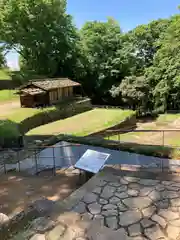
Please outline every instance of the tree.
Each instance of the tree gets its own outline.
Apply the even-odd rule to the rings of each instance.
[[[6,60],[4,54],[3,49],[0,48],[0,68],[2,68],[6,67]]]
[[[160,19],[151,22],[148,24],[144,25],[140,25],[131,31],[127,33],[127,38],[130,45],[131,43],[131,51],[135,53],[134,54],[136,57],[136,65],[137,72],[143,73],[145,69],[146,68],[152,65],[154,56],[157,51],[159,48],[159,40],[164,37],[163,36],[166,31],[166,30],[170,23],[170,19]]]
[[[7,68],[7,65],[5,56],[7,53],[5,50],[5,46],[3,42],[0,42],[0,68]]]
[[[147,80],[144,76],[137,77],[135,76],[130,76],[124,78],[121,83],[118,87],[113,86],[113,87],[111,90],[112,97],[117,98],[115,97],[121,96],[122,99],[126,104],[128,106],[134,110],[136,110],[140,112],[141,113],[145,112],[149,110],[151,111],[151,107],[150,100],[151,93],[148,81]]]
[[[73,66],[76,65],[77,45],[79,38],[76,29],[72,23],[72,19],[70,15],[66,14],[66,0],[0,0],[0,29],[1,27],[0,39],[7,44],[7,48],[13,48],[21,55],[27,65],[28,69],[35,70],[38,74],[42,74],[51,76],[62,75],[62,76],[73,75]]]
[[[19,137],[20,137],[20,130],[19,132],[18,124],[10,120],[0,120],[0,146],[3,147],[11,147],[13,146],[13,142],[17,142]]]
[[[123,44],[122,33],[119,24],[113,19],[109,18],[107,22],[101,22],[95,21],[91,22],[87,22],[80,31],[84,53],[87,56],[86,61],[87,61],[86,76],[85,86],[91,96],[96,98],[98,101],[107,99],[107,96],[109,96],[109,90],[113,84],[119,81],[127,75],[129,71],[128,60],[124,54],[123,49]]]
[[[180,77],[179,79],[180,73],[180,15],[176,15],[171,19],[171,23],[167,30],[168,31],[164,34],[164,38],[159,41],[160,47],[154,57],[153,66],[152,66],[146,70],[146,74],[153,89],[153,96],[156,109],[160,109],[161,111],[165,111],[168,109],[180,109],[180,95],[179,91],[180,87]]]

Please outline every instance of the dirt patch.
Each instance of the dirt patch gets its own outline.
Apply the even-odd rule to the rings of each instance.
[[[17,109],[20,108],[20,102],[18,101],[14,101],[12,102],[1,103],[0,106],[0,118],[4,118],[2,117],[4,116],[12,113],[12,111]]]
[[[63,172],[59,172],[56,176],[48,176],[48,174],[42,174],[39,176],[24,176],[19,173],[9,173],[0,177],[0,212],[8,215],[15,214],[21,211],[34,201],[44,197],[50,200],[60,200],[65,198],[73,192],[77,188],[79,179],[79,175],[74,175],[66,176]]]
[[[169,131],[163,133],[162,131],[160,132],[132,132],[134,131],[120,135],[120,139],[123,141],[128,142],[132,142],[140,144],[162,145],[166,145],[177,146],[178,143],[180,146],[180,133],[179,131],[167,132]],[[160,122],[160,123],[155,121],[147,122],[137,122],[137,125],[136,130],[180,130],[180,120],[179,118],[171,122]]]

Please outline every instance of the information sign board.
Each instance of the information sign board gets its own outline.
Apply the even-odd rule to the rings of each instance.
[[[92,150],[88,149],[78,161],[75,165],[75,169],[76,168],[90,172],[94,173],[98,173],[100,170],[104,165],[110,155],[110,154],[105,153]]]

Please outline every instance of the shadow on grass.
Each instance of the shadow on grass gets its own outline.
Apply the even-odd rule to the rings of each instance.
[[[158,114],[154,115],[150,115],[148,116],[149,115],[137,117],[137,121],[141,123],[149,123],[154,121],[158,118]]]

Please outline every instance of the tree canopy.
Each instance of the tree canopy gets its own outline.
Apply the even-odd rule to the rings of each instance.
[[[121,105],[137,109],[141,112],[150,111],[165,111],[169,109],[179,109],[180,105],[180,93],[179,93],[180,81],[180,14],[175,15],[167,19],[160,19],[152,21],[147,24],[140,25],[126,33],[122,32],[121,27],[118,22],[112,18],[108,18],[106,22],[94,21],[88,21],[78,30],[73,22],[73,18],[66,11],[66,0],[0,0],[0,44],[8,50],[12,49],[16,49],[20,56],[20,61],[21,71],[32,71],[38,75],[54,77],[58,76],[63,77],[69,77],[82,83],[85,91],[92,99],[95,103],[99,103]],[[3,64],[4,49],[0,55],[0,65]]]
[[[6,43],[8,49],[14,48],[24,59],[24,63],[27,65],[28,69],[33,69],[38,73],[52,76],[60,74],[61,75],[66,75],[66,71],[71,71],[68,66],[76,61],[76,47],[78,39],[78,35],[75,27],[72,23],[72,17],[66,13],[66,0],[0,0],[0,25],[1,31],[0,35],[1,41]]]
[[[85,23],[80,32],[81,39],[84,51],[84,53],[87,57],[87,73],[86,77],[87,81],[86,83],[89,90],[90,88],[92,92],[96,98],[105,98],[109,94],[109,90],[113,84],[119,81],[124,77],[130,73],[130,58],[124,47],[123,35],[119,25],[114,19],[108,18],[107,22],[97,22],[99,21],[89,22]]]
[[[134,29],[132,30],[127,34],[129,37],[128,41],[132,44],[134,52],[136,55],[136,60],[137,58],[139,64],[142,71],[146,68],[152,65],[153,60],[154,56],[157,51],[159,47],[159,41],[162,36],[163,38],[163,35],[169,25],[170,21],[169,19],[158,19],[160,20],[155,20],[145,25],[140,25]]]
[[[180,105],[180,95],[179,91],[180,83],[180,76],[179,78],[180,72],[180,15],[176,15],[178,16],[173,17],[171,23],[163,37],[159,43],[160,47],[155,55],[153,63],[151,67],[146,70],[146,75],[149,80],[153,90],[153,95],[155,106],[155,108],[160,108],[164,111],[170,109],[179,109]]]

